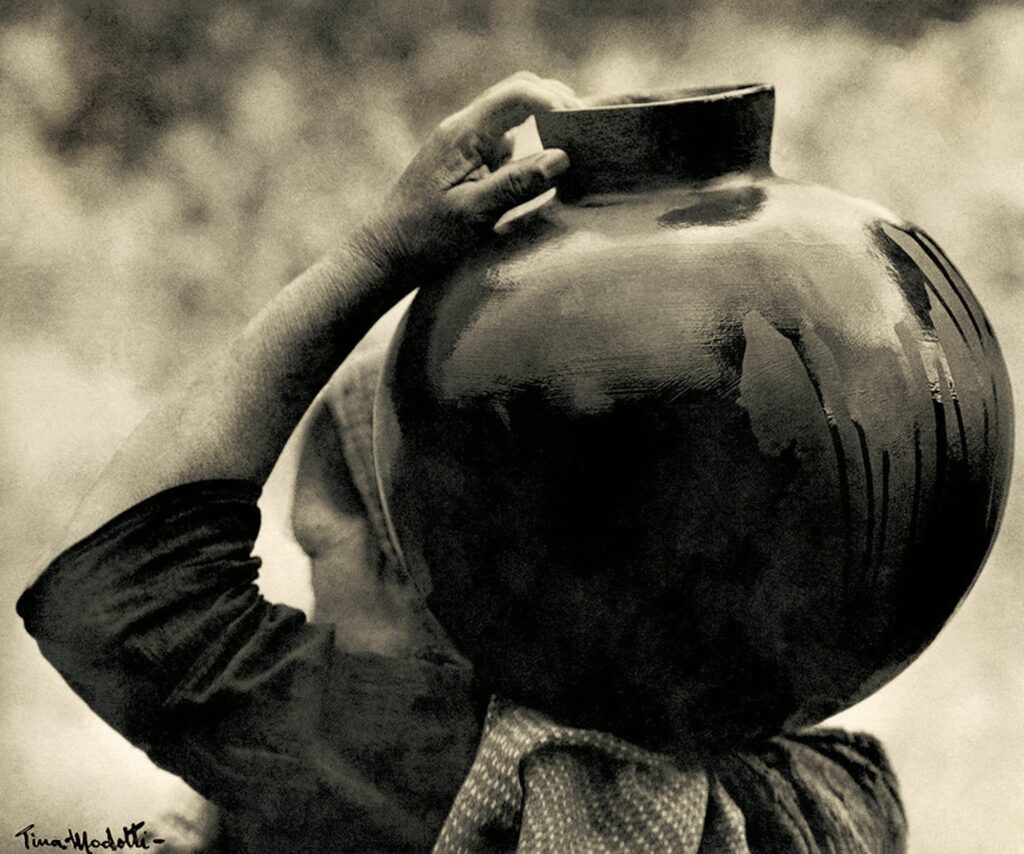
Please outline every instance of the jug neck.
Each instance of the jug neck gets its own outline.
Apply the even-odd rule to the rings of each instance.
[[[592,194],[637,192],[662,187],[703,182],[733,172],[770,173],[770,155],[774,110],[774,88],[768,85],[753,84],[749,85],[684,90],[669,97],[662,95],[620,96],[579,109],[553,111],[535,116],[542,145],[562,149],[568,154],[571,165],[560,181],[559,197],[567,202]]]

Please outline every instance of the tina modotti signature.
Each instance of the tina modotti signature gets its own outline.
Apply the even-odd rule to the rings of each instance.
[[[121,833],[115,836],[110,827],[105,828],[105,834],[99,837],[93,837],[86,831],[74,831],[69,828],[66,836],[53,836],[36,833],[34,824],[30,824],[15,833],[15,837],[21,840],[26,850],[45,848],[75,851],[90,851],[140,849],[148,849],[158,846],[167,840],[150,836],[148,831],[143,830],[145,822],[141,821],[121,828]]]

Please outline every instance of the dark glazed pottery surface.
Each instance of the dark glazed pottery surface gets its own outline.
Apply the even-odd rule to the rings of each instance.
[[[994,539],[1006,493],[1012,441],[1010,389],[1002,357],[985,315],[955,267],[925,233],[870,203],[778,178],[767,167],[772,91],[748,86],[737,93],[552,115],[573,161],[567,194],[509,225],[500,250],[472,259],[450,279],[421,290],[392,346],[375,405],[375,454],[382,494],[405,560],[431,587],[427,602],[488,689],[534,706],[572,724],[607,729],[651,747],[699,753],[819,720],[849,705],[896,675],[930,642],[969,590]]]

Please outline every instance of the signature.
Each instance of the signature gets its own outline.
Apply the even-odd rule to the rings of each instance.
[[[105,834],[101,837],[91,837],[87,831],[74,831],[69,828],[66,836],[50,836],[35,832],[35,824],[29,824],[14,834],[15,838],[20,838],[26,850],[30,850],[49,847],[61,850],[88,851],[139,849],[149,849],[164,843],[165,839],[150,836],[149,831],[142,830],[146,822],[140,821],[121,828],[121,833],[115,836],[110,827],[105,828]]]

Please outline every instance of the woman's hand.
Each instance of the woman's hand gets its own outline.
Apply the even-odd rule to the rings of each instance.
[[[214,360],[199,366],[193,377],[178,384],[125,442],[72,521],[63,545],[69,545],[120,511],[156,492],[189,481],[228,477],[263,484],[290,433],[320,389],[366,331],[411,286],[409,273],[426,265],[450,264],[485,239],[502,213],[544,192],[569,163],[563,151],[547,151],[509,163],[511,140],[507,132],[534,112],[579,104],[565,85],[522,72],[498,84],[438,126],[381,207],[351,239],[284,288]]]
[[[578,107],[581,103],[566,84],[521,71],[490,88],[463,109],[447,118],[436,128],[386,198],[380,210],[359,229],[352,244],[390,278],[424,266],[446,266],[493,234],[492,227],[505,212],[539,195],[554,186],[554,179],[570,165],[565,152],[551,148],[521,159],[510,160],[512,145],[510,130],[538,111]]]

